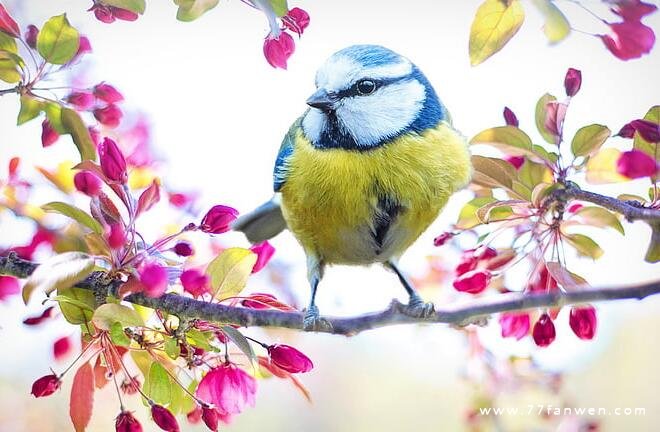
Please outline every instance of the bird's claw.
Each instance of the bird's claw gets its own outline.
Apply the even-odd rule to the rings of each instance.
[[[327,319],[320,317],[318,306],[312,305],[305,312],[303,320],[303,330],[308,331],[328,331],[332,329],[332,325]]]
[[[428,318],[432,316],[435,312],[434,304],[431,302],[425,302],[418,296],[411,296],[409,302],[405,307],[405,313],[410,316],[416,318]]]

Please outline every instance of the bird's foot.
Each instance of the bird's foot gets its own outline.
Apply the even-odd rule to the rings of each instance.
[[[434,304],[431,302],[425,302],[417,295],[415,295],[410,297],[409,303],[405,306],[404,313],[412,317],[417,318],[428,318],[432,316],[435,312]]]
[[[308,331],[328,331],[332,329],[332,325],[327,319],[320,317],[319,310],[316,305],[311,305],[305,312],[303,323],[303,330]]]

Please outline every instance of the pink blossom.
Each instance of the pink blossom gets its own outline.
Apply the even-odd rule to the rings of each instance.
[[[555,339],[556,335],[555,327],[550,317],[547,313],[543,313],[538,320],[534,325],[532,332],[533,338],[536,344],[541,347],[546,347],[550,345]]]
[[[457,277],[453,282],[453,286],[457,291],[470,293],[471,294],[478,294],[485,290],[490,282],[492,275],[490,271],[486,270],[471,270]]]
[[[156,298],[162,296],[165,292],[168,286],[168,274],[166,268],[156,263],[150,263],[143,266],[139,271],[140,281],[143,286],[145,295],[149,297]]]
[[[597,320],[596,311],[594,307],[590,305],[580,306],[571,308],[569,318],[569,325],[578,338],[585,340],[593,339],[597,328]]]
[[[134,21],[138,19],[138,14],[132,11],[112,6],[110,6],[111,13],[115,18],[126,21]]]
[[[266,265],[274,254],[276,249],[267,241],[258,244],[251,247],[250,250],[256,254],[257,254],[257,259],[253,267],[252,273],[256,273],[266,266]]]
[[[107,234],[106,238],[109,246],[113,249],[120,249],[125,245],[126,241],[126,235],[124,227],[122,222],[110,224]]]
[[[278,367],[291,373],[304,373],[310,371],[313,367],[312,361],[304,354],[295,348],[288,345],[280,344],[275,344],[268,347],[268,351],[271,361]]]
[[[569,68],[566,74],[564,83],[565,89],[567,96],[571,97],[578,93],[579,89],[580,89],[582,80],[581,71],[573,68]]]
[[[33,326],[41,324],[44,321],[52,317],[53,315],[54,307],[51,306],[45,309],[40,315],[29,317],[23,320],[23,324],[30,326]]]
[[[100,83],[93,88],[93,93],[95,97],[109,104],[113,104],[115,103],[122,102],[124,99],[123,95],[111,85],[104,83]]]
[[[76,110],[87,110],[94,106],[95,102],[95,98],[94,95],[88,92],[73,92],[66,97],[66,101],[75,106]]]
[[[196,392],[196,396],[205,402],[214,405],[220,415],[228,415],[239,414],[247,406],[254,407],[257,384],[255,379],[243,370],[231,363],[226,363],[210,370],[202,379],[199,384]]]
[[[221,205],[216,205],[207,212],[203,218],[199,227],[200,230],[207,233],[214,234],[224,233],[230,229],[230,225],[238,216],[238,211],[232,207]]]
[[[648,120],[642,119],[638,119],[630,122],[629,125],[645,140],[651,143],[656,143],[660,142],[660,124]]]
[[[525,161],[525,157],[523,156],[506,156],[505,159],[509,163],[515,167],[513,168],[519,169],[521,168]]]
[[[54,374],[50,374],[42,377],[36,380],[32,385],[31,394],[38,398],[41,397],[45,397],[51,395],[60,388],[61,382],[59,378]]]
[[[530,326],[530,317],[528,313],[507,312],[500,314],[499,322],[501,329],[501,333],[502,337],[514,337],[519,340],[526,336],[529,332]]]
[[[455,233],[451,232],[443,232],[443,233],[433,239],[434,246],[438,247],[443,245],[448,241],[452,239],[455,235]]]
[[[583,204],[579,203],[573,203],[567,208],[567,212],[570,213],[575,213],[581,209],[582,207],[583,209]]]
[[[505,107],[503,112],[503,116],[505,120],[506,125],[511,126],[517,127],[519,126],[519,122],[516,115],[515,114],[509,107]]]
[[[214,407],[202,406],[202,415],[201,417],[207,427],[213,432],[217,432],[218,428],[218,424],[219,416],[217,411]]]
[[[600,35],[601,39],[609,51],[621,60],[628,60],[641,57],[643,55],[649,53],[653,46],[655,41],[655,35],[652,29],[639,22],[630,21],[619,23],[609,23],[612,33],[607,35]]]
[[[644,152],[639,150],[634,149],[622,153],[617,161],[617,172],[626,177],[633,179],[654,176],[657,172],[657,165],[655,160]]]
[[[293,7],[284,17],[283,15],[282,20],[284,27],[302,36],[302,34],[310,22],[310,17],[308,13],[304,10],[297,7]]]
[[[179,432],[180,430],[178,423],[174,415],[167,409],[160,405],[155,404],[151,406],[151,410],[152,418],[154,422],[158,427],[167,432]]]
[[[125,183],[127,180],[126,162],[124,156],[115,142],[109,138],[105,138],[100,144],[98,148],[101,168],[105,176],[110,180],[114,182]]]
[[[91,197],[97,196],[100,194],[102,186],[102,182],[96,175],[89,171],[80,171],[74,175],[74,184],[76,189],[81,192]]]
[[[208,292],[209,290],[209,279],[207,275],[195,269],[188,269],[183,272],[180,276],[180,280],[183,287],[186,292],[190,293],[194,297],[198,297]]]
[[[120,108],[113,104],[111,104],[103,108],[98,108],[93,111],[94,117],[102,124],[107,127],[112,128],[116,128],[120,124],[123,114]]]
[[[618,0],[612,10],[616,14],[622,17],[626,21],[639,21],[646,15],[653,13],[657,8],[657,6],[637,0]]]
[[[633,138],[636,131],[634,127],[630,124],[632,123],[626,123],[615,136],[619,136],[623,138]]]
[[[60,360],[70,353],[72,346],[71,341],[69,337],[65,336],[60,338],[54,342],[53,349],[53,355],[56,360]]]
[[[28,25],[27,30],[25,34],[25,40],[29,47],[35,49],[36,47],[37,38],[39,33],[39,29],[36,26],[32,25]]]
[[[91,44],[89,40],[86,36],[82,35],[81,35],[79,39],[79,47],[77,52],[74,58],[74,60],[87,53],[93,52],[92,51],[92,49]]]
[[[194,254],[194,250],[191,244],[187,242],[181,242],[175,243],[175,245],[172,249],[176,254],[182,257],[188,257]]]
[[[19,282],[15,277],[9,276],[4,276],[0,275],[0,301],[3,301],[8,298],[17,294],[21,291]]]
[[[295,42],[291,35],[285,32],[281,32],[279,36],[275,37],[270,33],[264,42],[263,49],[264,55],[266,59],[271,66],[276,68],[287,69],[287,62],[289,58],[295,51]]]
[[[47,147],[55,143],[59,139],[59,135],[52,126],[50,122],[47,119],[42,122],[42,132],[41,139],[43,147]]]
[[[95,17],[100,21],[107,24],[113,23],[116,20],[110,8],[107,6],[97,3],[89,10],[93,10]]]
[[[20,30],[16,22],[9,14],[6,10],[4,6],[0,3],[0,31],[12,37],[16,38],[20,37]]]
[[[142,432],[143,430],[141,425],[137,419],[133,416],[131,412],[126,411],[122,411],[117,417],[115,423],[115,432]]]

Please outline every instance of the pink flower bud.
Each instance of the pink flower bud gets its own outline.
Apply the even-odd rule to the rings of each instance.
[[[282,17],[282,21],[285,27],[298,34],[301,35],[309,24],[310,20],[309,14],[304,10],[298,7],[294,7],[284,16]]]
[[[547,313],[543,313],[538,320],[534,325],[532,332],[533,337],[534,341],[538,346],[542,347],[546,347],[550,345],[555,339],[556,335],[555,327],[550,317]]]
[[[82,111],[90,109],[94,105],[95,101],[94,95],[88,92],[74,92],[66,97],[67,102],[73,105],[78,110],[82,110]]]
[[[120,124],[123,114],[119,107],[113,104],[111,104],[103,108],[98,108],[93,111],[94,117],[102,124],[110,128],[115,128]]]
[[[566,74],[564,83],[565,89],[567,96],[571,97],[578,93],[581,86],[582,77],[581,75],[581,71],[573,68],[569,68]]]
[[[117,416],[115,424],[116,432],[142,432],[143,430],[141,425],[137,419],[133,416],[131,412],[123,411]]]
[[[37,38],[39,33],[39,29],[35,26],[33,25],[29,25],[25,34],[25,40],[29,47],[33,49],[37,48],[36,47]]]
[[[278,367],[291,373],[304,373],[309,371],[313,368],[313,364],[311,360],[301,352],[291,346],[282,344],[276,344],[268,347],[268,351],[271,361]]]
[[[101,168],[105,176],[110,180],[115,182],[124,183],[126,182],[128,177],[126,169],[126,162],[122,153],[115,142],[109,138],[105,138],[100,144],[98,148]]]
[[[517,127],[519,126],[519,122],[516,115],[515,114],[510,108],[506,107],[505,106],[503,113],[506,125],[511,126]]]
[[[517,170],[521,168],[525,161],[525,157],[523,156],[507,156],[506,155],[505,160],[515,167]]]
[[[178,423],[176,419],[172,413],[168,410],[162,406],[154,404],[151,408],[151,412],[153,420],[159,428],[167,432],[178,432],[180,431]]]
[[[42,132],[41,139],[43,147],[47,147],[55,143],[58,139],[60,135],[55,131],[47,119],[42,122]]]
[[[15,277],[9,276],[0,276],[0,301],[2,301],[17,294],[21,291],[20,285],[18,281]]]
[[[60,388],[61,382],[59,378],[54,374],[50,374],[42,377],[38,379],[33,383],[32,387],[31,394],[38,398],[41,397],[45,397],[51,395]]]
[[[77,60],[82,56],[87,53],[90,53],[92,50],[91,44],[89,40],[86,36],[81,35],[79,39],[79,45],[78,50],[75,55],[73,59],[69,62],[71,63],[75,62]]]
[[[198,406],[196,406],[193,410],[186,414],[187,419],[189,423],[194,424],[195,424],[199,423],[202,419],[202,409]]]
[[[187,242],[179,242],[173,247],[173,251],[178,255],[182,257],[188,257],[194,254],[194,250],[191,244]]]
[[[263,47],[264,56],[271,66],[277,68],[287,69],[287,61],[295,50],[295,43],[292,37],[287,32],[283,32],[276,38],[270,35],[265,39]]]
[[[502,337],[514,337],[519,340],[526,336],[529,332],[530,326],[530,317],[528,313],[507,312],[500,314],[499,322],[501,329],[501,333]]]
[[[653,176],[657,173],[657,168],[656,161],[644,152],[634,149],[633,150],[624,152],[620,156],[617,162],[617,172],[622,175],[631,179]]]
[[[109,246],[113,249],[120,249],[125,245],[126,241],[126,234],[124,228],[123,223],[119,222],[120,223],[111,223],[107,235],[107,241]]]
[[[76,189],[81,192],[91,197],[98,196],[101,191],[102,186],[102,182],[96,175],[89,171],[81,171],[76,173],[74,177],[74,184]]]
[[[633,138],[635,133],[635,129],[630,122],[629,124],[624,125],[617,134],[617,136],[619,136],[623,138]]]
[[[438,247],[443,245],[448,241],[452,239],[455,235],[455,233],[451,232],[444,232],[438,236],[434,238],[433,242],[434,246]]]
[[[479,246],[474,252],[474,257],[478,260],[486,260],[491,259],[497,256],[498,254],[497,250],[491,247],[485,246]]]
[[[143,266],[139,272],[140,276],[140,281],[144,288],[144,292],[146,296],[154,298],[162,296],[166,291],[168,284],[168,274],[166,268],[156,263],[150,263]]]
[[[0,2],[0,31],[14,38],[20,38],[20,30],[17,23],[15,21],[9,14],[6,10],[4,6]]]
[[[579,203],[573,203],[567,208],[567,212],[573,214],[577,212],[581,209],[583,208],[583,204]]]
[[[47,308],[39,315],[27,318],[23,320],[23,324],[30,326],[33,326],[41,324],[44,321],[52,317],[54,309],[52,306]]]
[[[464,274],[467,272],[475,269],[477,265],[478,261],[473,255],[474,250],[464,251],[460,261],[455,270],[456,275],[459,276]]]
[[[206,406],[202,406],[202,415],[201,417],[207,427],[213,432],[217,432],[218,428],[218,421],[219,419],[217,410],[214,408]]]
[[[70,338],[65,336],[65,337],[60,338],[54,342],[53,349],[53,355],[56,360],[60,360],[68,354],[69,354],[72,348],[71,342]]]
[[[607,35],[601,35],[600,37],[607,49],[616,57],[624,61],[640,57],[650,52],[655,42],[655,35],[652,29],[637,21],[628,21],[619,23],[608,23],[612,33]]]
[[[257,260],[253,266],[252,273],[256,273],[266,266],[269,261],[275,252],[275,248],[267,241],[261,243],[253,246],[249,249],[257,255]]]
[[[274,295],[266,293],[252,293],[248,299],[241,300],[241,304],[245,307],[253,309],[267,309],[271,308],[271,304],[278,302],[277,298]]]
[[[453,286],[457,291],[470,293],[471,294],[478,294],[485,290],[491,279],[492,275],[490,271],[486,270],[473,270],[465,273],[456,278],[453,282]]]
[[[650,121],[642,119],[638,119],[629,123],[642,138],[647,141],[651,143],[656,143],[660,142],[660,124]]]
[[[569,325],[578,338],[585,340],[593,339],[597,328],[597,320],[596,311],[594,307],[590,305],[585,306],[580,306],[571,308],[569,318]]]
[[[209,284],[209,280],[208,276],[201,272],[195,269],[188,269],[183,272],[180,276],[180,280],[185,291],[189,293],[194,297],[198,297],[208,292]]]
[[[107,24],[113,23],[115,21],[115,17],[109,7],[102,5],[97,3],[92,9],[96,18],[100,21]]]
[[[132,11],[112,6],[110,6],[110,10],[111,10],[113,16],[118,19],[126,21],[133,21],[137,20],[138,16],[138,14]]]
[[[113,104],[115,103],[122,102],[124,99],[123,95],[114,87],[106,83],[102,83],[97,85],[93,88],[93,92],[96,97],[101,100],[109,104]]]
[[[209,210],[203,218],[199,227],[199,229],[206,233],[215,234],[224,233],[230,229],[230,225],[238,216],[238,211],[234,208],[222,205],[216,205]]]

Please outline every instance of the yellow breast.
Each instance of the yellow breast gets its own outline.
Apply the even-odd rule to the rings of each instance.
[[[298,130],[292,155],[288,161],[287,180],[281,190],[283,213],[290,229],[307,252],[328,263],[365,264],[384,261],[401,255],[435,219],[451,194],[468,183],[471,173],[470,159],[465,140],[447,123],[443,122],[422,134],[407,134],[371,151],[349,151],[342,149],[316,149]],[[384,238],[377,241],[375,234],[379,204],[384,198],[396,203],[400,209],[389,227]]]

